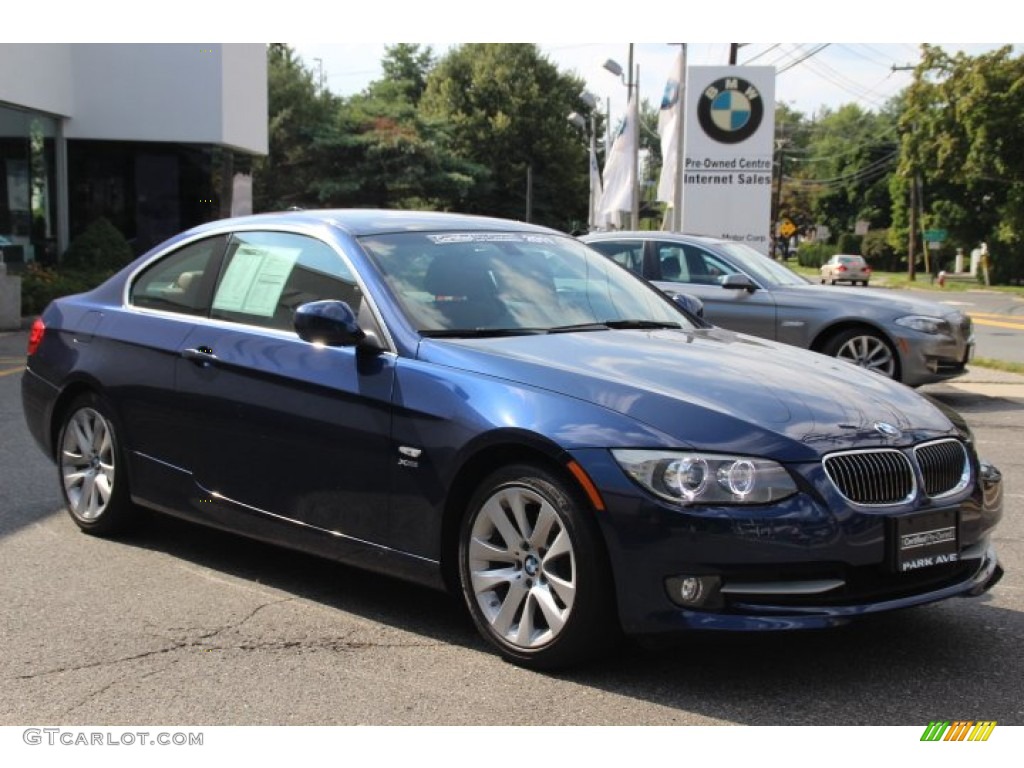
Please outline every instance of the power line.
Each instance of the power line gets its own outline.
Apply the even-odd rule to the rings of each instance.
[[[781,43],[775,43],[760,53],[754,56],[743,63],[743,66],[747,66],[760,57],[765,55],[775,49],[781,46]]]
[[[895,151],[850,173],[823,179],[807,179],[796,177],[787,177],[787,182],[801,186],[844,186],[852,182],[863,181],[879,177],[887,171],[887,167],[896,159],[898,152]]]
[[[802,57],[784,67],[776,72],[777,75],[781,74],[816,55],[826,48],[829,47],[830,43],[823,43],[825,44],[820,44]]]

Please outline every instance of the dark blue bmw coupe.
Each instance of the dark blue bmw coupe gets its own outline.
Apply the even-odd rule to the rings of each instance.
[[[140,519],[140,506],[462,594],[480,632],[510,660],[542,669],[572,664],[607,649],[621,635],[696,630],[764,630],[834,626],[857,616],[987,591],[1002,575],[989,538],[1002,510],[1001,475],[976,456],[970,432],[956,414],[886,378],[823,355],[706,326],[650,285],[576,240],[539,226],[460,215],[359,210],[272,214],[220,221],[188,231],[151,251],[93,291],[55,301],[32,327],[22,394],[28,426],[44,451],[56,461],[70,517],[84,532],[114,536]]]

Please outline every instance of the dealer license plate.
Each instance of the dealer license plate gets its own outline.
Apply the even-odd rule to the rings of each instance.
[[[958,511],[954,509],[943,510],[895,518],[895,567],[898,572],[905,573],[933,566],[957,562],[959,549],[959,528]]]

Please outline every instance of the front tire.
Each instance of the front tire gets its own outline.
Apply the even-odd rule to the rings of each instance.
[[[70,516],[80,529],[91,534],[105,536],[115,535],[129,529],[135,520],[129,496],[125,464],[119,438],[110,409],[96,394],[88,393],[75,399],[68,409],[59,434],[57,460],[61,483],[61,490]]]
[[[459,546],[460,589],[479,632],[510,661],[534,669],[551,669],[585,661],[609,649],[618,639],[619,631],[612,606],[612,590],[608,564],[591,509],[576,490],[541,467],[522,465],[506,467],[490,475],[474,494],[462,525]]]
[[[899,381],[899,365],[895,350],[885,337],[877,332],[866,328],[855,328],[840,333],[830,339],[823,347],[823,353],[854,364]]]

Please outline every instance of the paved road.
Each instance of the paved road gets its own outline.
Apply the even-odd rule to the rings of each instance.
[[[978,289],[961,292],[942,292],[912,290],[896,291],[892,293],[904,293],[954,306],[966,312],[972,317],[976,342],[976,356],[1024,364],[1024,297],[988,290]]]
[[[976,430],[979,446],[1008,476],[1007,516],[997,538],[1008,576],[987,597],[916,609],[840,630],[797,635],[690,639],[670,648],[644,649],[631,645],[601,665],[561,675],[540,675],[503,663],[482,644],[461,609],[444,595],[168,519],[156,519],[147,531],[117,542],[81,535],[59,509],[55,470],[30,441],[21,419],[18,375],[1,375],[0,380],[0,645],[0,725],[21,724],[512,724],[897,724],[922,726],[934,718],[995,719],[1001,724],[1024,724],[1024,415],[1024,389],[1017,378],[928,388],[964,412]],[[0,359],[20,356],[25,334],[0,335]],[[977,394],[980,386],[996,387],[996,394]]]

